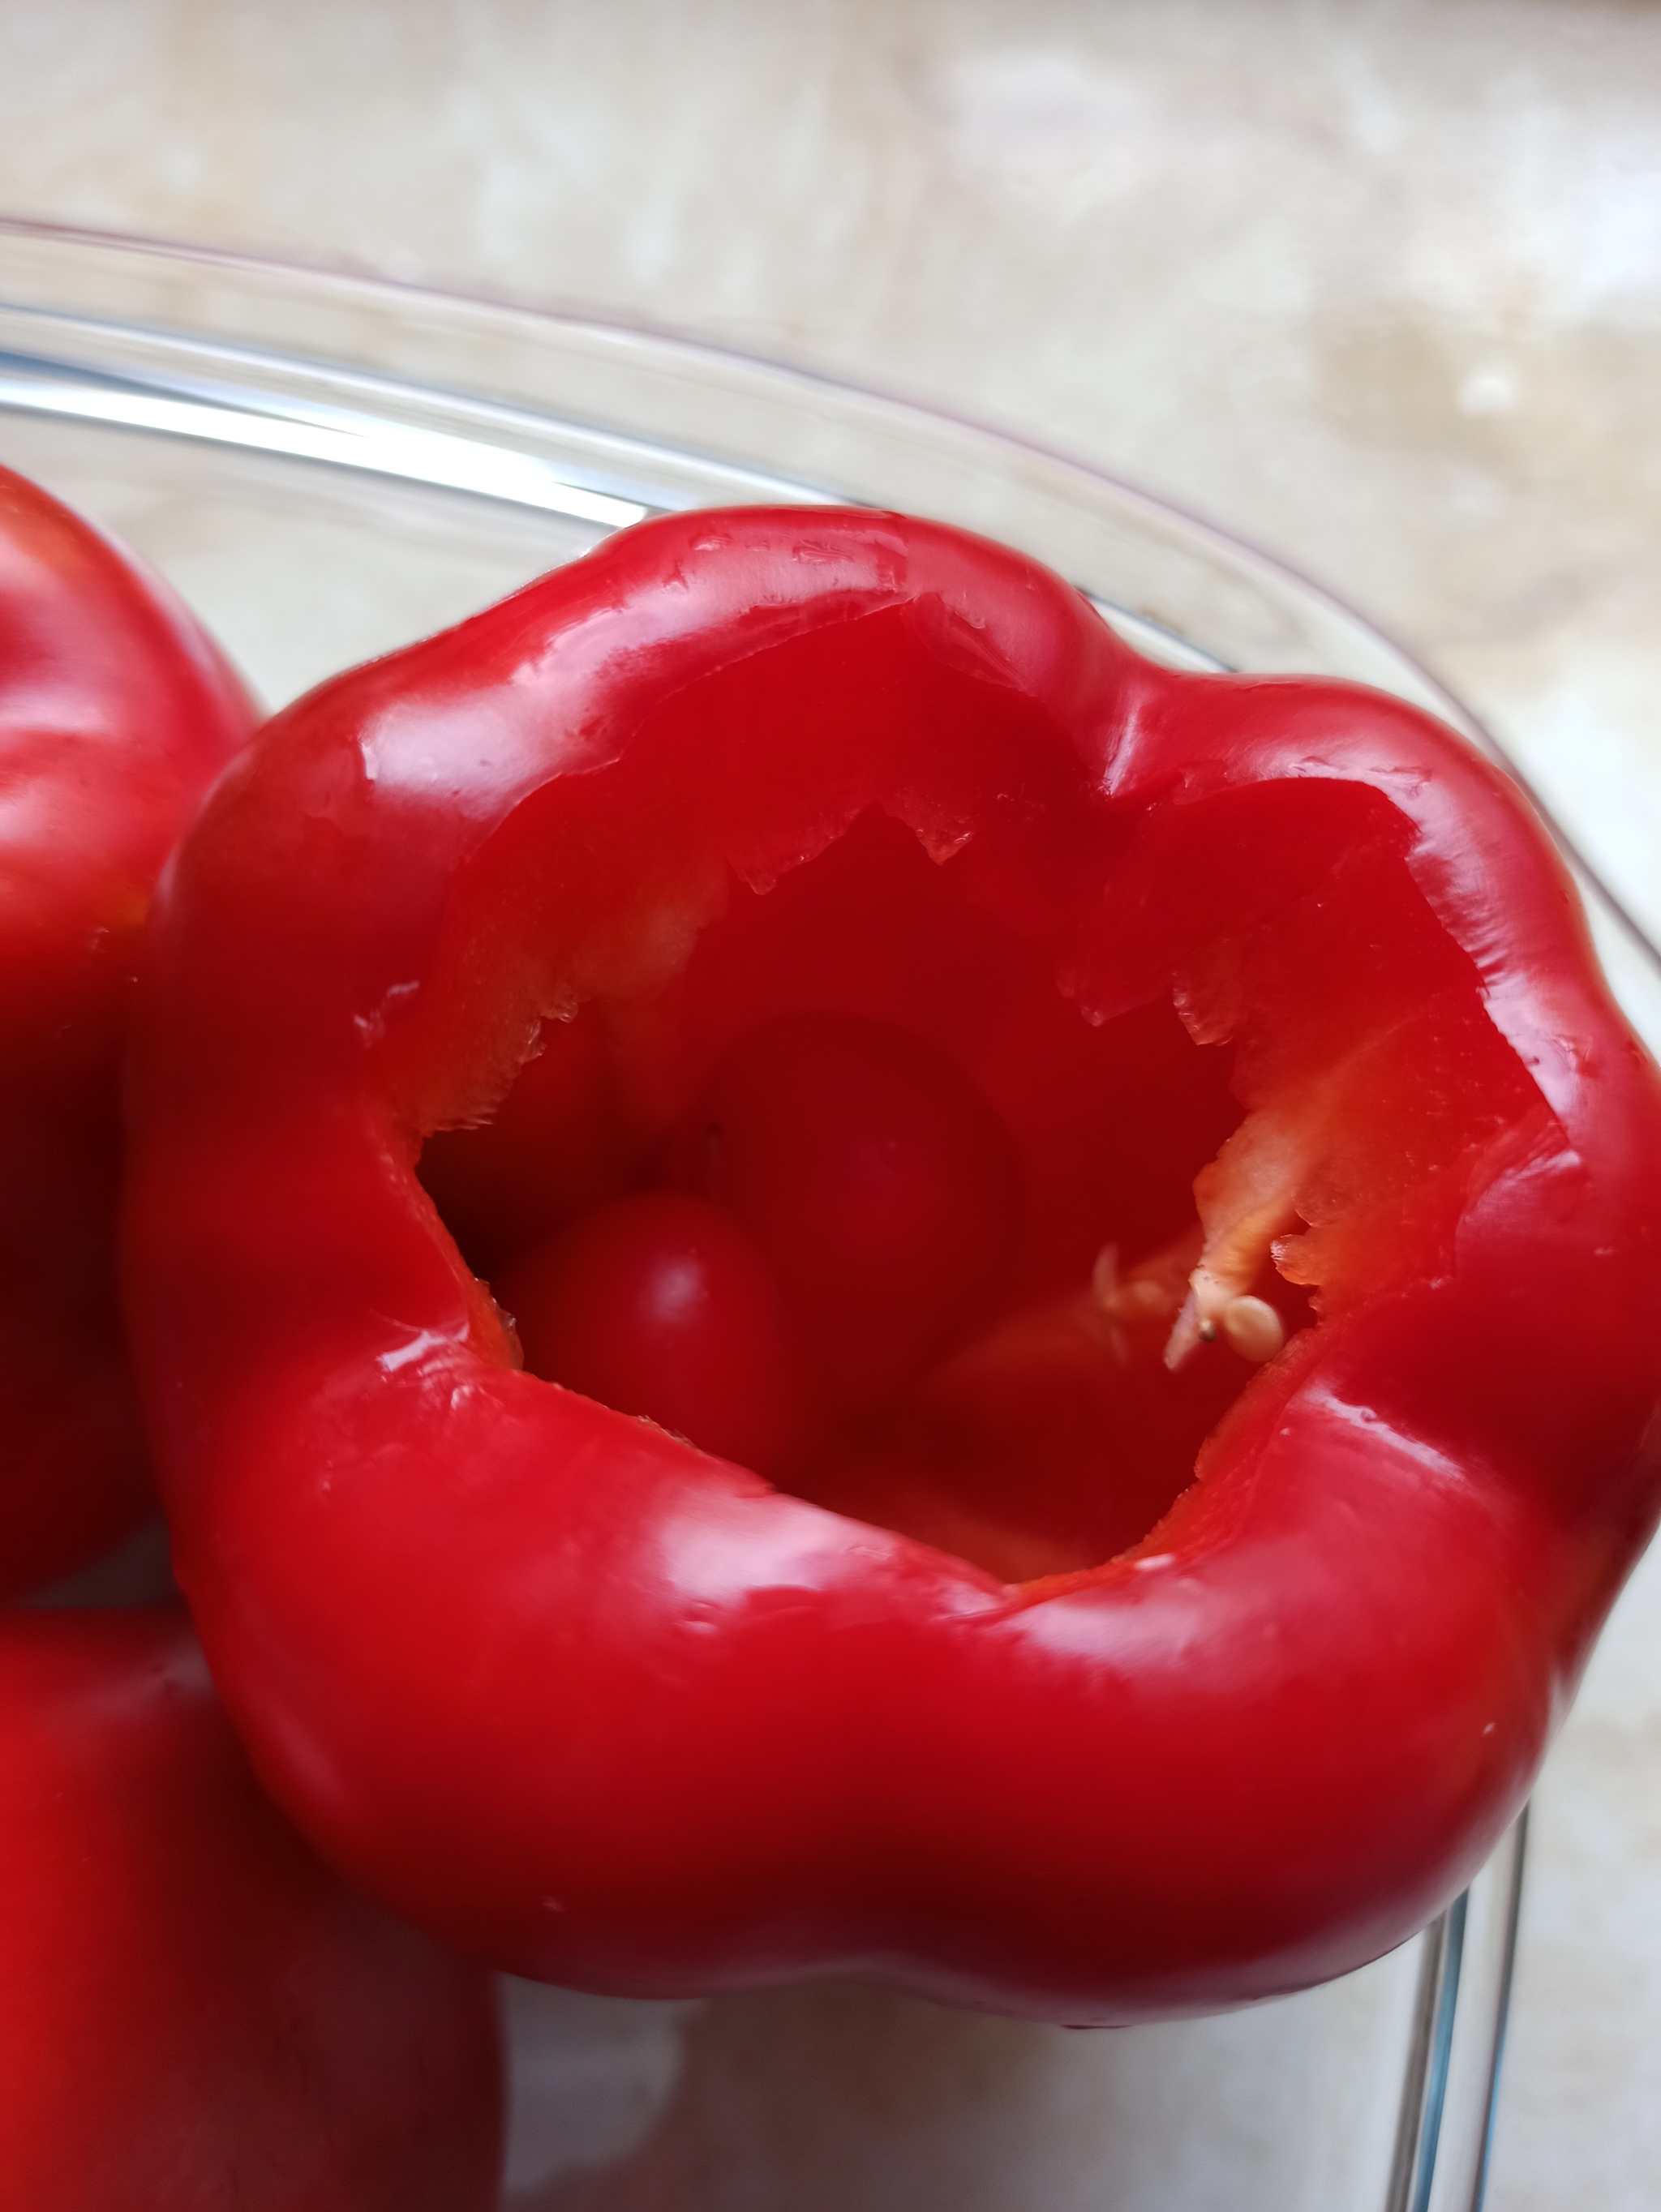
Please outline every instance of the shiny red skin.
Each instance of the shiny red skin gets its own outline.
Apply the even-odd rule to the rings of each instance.
[[[119,1085],[137,946],[155,879],[208,784],[253,727],[253,711],[237,679],[185,607],[106,537],[26,480],[0,469],[0,1596],[63,1576],[119,1538],[155,1506],[119,1327],[114,1252],[120,1150]]]
[[[7,2212],[484,2212],[495,2203],[502,2132],[497,2032],[490,1978],[354,1895],[320,1864],[259,1790],[222,1714],[182,1610],[149,1607],[93,1612],[12,1611],[0,1625],[0,2206]]]
[[[411,1916],[526,1973],[621,1992],[691,1991],[842,1970],[1042,2019],[1123,2021],[1249,2002],[1350,1969],[1405,1938],[1460,1888],[1518,1810],[1609,1601],[1654,1522],[1661,1483],[1661,1080],[1606,999],[1566,876],[1516,792],[1455,737],[1397,702],[1345,685],[1175,675],[1133,655],[1075,591],[1016,554],[934,525],[868,513],[751,510],[651,522],[447,635],[335,680],[279,717],[213,796],[162,900],[148,976],[128,1246],[128,1298],[185,1582],[219,1684],[269,1785],[328,1855]],[[969,882],[1098,1018],[1185,991],[1193,1024],[1216,1033],[1235,950],[1256,946],[1285,1028],[1242,1014],[1236,1087],[1289,1083],[1335,1052],[1351,1000],[1400,1006],[1331,1132],[1359,1229],[1324,1228],[1323,1320],[1256,1377],[1202,1453],[1200,1477],[1140,1545],[1086,1573],[1011,1585],[923,1542],[826,1510],[526,1374],[412,1173],[422,1131],[479,1118],[525,1054],[538,1014],[599,996],[622,1018],[721,906],[722,874],[764,886],[876,803],[917,833],[944,883]],[[1500,1135],[1423,1184],[1381,1101],[1408,1133],[1489,1111]],[[1006,1121],[1046,1109],[1041,1052],[1004,1052]],[[1451,995],[1464,1024],[1422,1079],[1412,1010]],[[1378,931],[1339,880],[1386,885],[1390,927]],[[990,989],[945,966],[928,1003]]]

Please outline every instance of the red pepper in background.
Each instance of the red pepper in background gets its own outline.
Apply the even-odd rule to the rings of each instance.
[[[160,902],[137,1067],[128,1298],[184,1581],[221,1687],[268,1784],[330,1856],[408,1914],[520,1972],[620,1992],[691,1991],[837,1968],[1044,2018],[1128,2021],[1258,1998],[1353,1967],[1407,1936],[1467,1880],[1516,1812],[1661,1493],[1661,1083],[1603,993],[1570,884],[1516,793],[1452,736],[1396,701],[1342,685],[1173,675],[1133,655],[1075,592],[1017,555],[936,526],[867,513],[750,510],[651,522],[448,634],[333,681],[279,716],[216,792]],[[763,1479],[654,1424],[698,1421],[718,1449],[753,1414],[768,1376]],[[524,1303],[532,1374],[479,1276]]]
[[[15,1594],[64,1574],[119,1539],[155,1506],[120,1331],[113,1256],[121,1146],[119,1086],[137,944],[156,876],[208,784],[252,728],[253,713],[236,678],[184,606],[104,536],[27,481],[0,469],[0,1595]]]
[[[489,1977],[356,1898],[316,1861],[259,1791],[215,1698],[189,1627],[176,1607],[89,1612],[13,1611],[0,1620],[0,2193],[4,2212],[484,2212],[495,2202],[502,2131],[495,1999]]]

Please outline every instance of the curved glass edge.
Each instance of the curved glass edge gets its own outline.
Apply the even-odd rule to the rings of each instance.
[[[631,480],[623,495],[674,506],[686,463],[749,482],[757,495],[907,507],[1022,545],[1099,595],[1179,638],[1206,640],[1240,669],[1348,673],[1421,702],[1491,748],[1493,741],[1454,696],[1398,644],[1324,588],[1268,553],[1118,477],[1015,434],[943,411],[684,337],[369,277],[0,218],[0,294],[22,319],[9,342],[34,352],[25,334],[56,325],[51,349],[114,372],[177,371],[179,341],[197,349],[198,377],[234,382],[254,363],[265,393],[316,400],[325,381],[334,399],[409,422],[411,410],[463,410],[502,441],[563,427]]]
[[[1383,2212],[1482,2212],[1491,2154],[1519,1923],[1527,1832],[1526,1809],[1506,1836],[1479,1876],[1424,1933],[1412,2032],[1394,2155]]]
[[[618,428],[403,380],[356,365],[301,358],[185,331],[125,325],[9,296],[21,273],[9,264],[18,228],[0,223],[0,406],[133,431],[234,446],[568,517],[604,533],[654,514],[721,501],[894,501],[892,471],[877,486],[863,444],[858,482],[785,474]],[[983,528],[989,518],[964,513],[963,488],[1005,476],[1013,508],[993,532],[1056,564],[1057,514],[1092,519],[1095,531],[1068,571],[1134,645],[1180,666],[1342,672],[1401,695],[1445,719],[1500,763],[1528,794],[1563,853],[1582,894],[1594,942],[1615,992],[1644,1042],[1661,1057],[1661,951],[1602,880],[1490,732],[1412,657],[1322,589],[1220,532],[1114,480],[983,428],[748,362],[745,382],[770,385],[771,415],[811,395],[814,410],[857,410],[861,439],[879,421],[885,456],[922,439],[935,447],[934,479],[902,503]],[[545,346],[662,345],[639,334],[488,307],[472,310],[488,325],[540,323]],[[411,295],[362,279],[333,278],[331,285],[385,317]],[[208,266],[224,287],[249,269],[269,283],[285,271],[186,256],[192,274]],[[726,372],[733,359],[672,341],[675,364]],[[75,241],[102,267],[119,249],[109,241]],[[147,268],[170,258],[162,248],[145,248]],[[66,245],[26,231],[22,243]]]
[[[1453,2027],[1457,2016],[1469,1899],[1463,1892],[1425,1935],[1414,2038],[1388,2202],[1392,2212],[1425,2212],[1440,2144]]]

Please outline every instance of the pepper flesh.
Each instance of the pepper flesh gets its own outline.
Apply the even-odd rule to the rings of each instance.
[[[496,2024],[490,1978],[354,1897],[319,1864],[259,1791],[216,1700],[186,1620],[176,1607],[86,1613],[15,1610],[0,1626],[0,2205],[8,2212],[116,2212],[117,2208],[253,2212],[484,2212],[495,2203],[502,2132]]]
[[[129,1231],[129,1303],[186,1584],[221,1687],[269,1785],[331,1856],[405,1912],[525,1973],[621,1992],[691,1991],[837,1969],[1046,2019],[1124,2021],[1245,2002],[1348,1970],[1406,1937],[1468,1879],[1516,1811],[1661,1492],[1661,1083],[1603,994],[1571,886],[1515,792],[1456,738],[1402,704],[1348,686],[1174,675],[1133,655],[1076,592],[1015,554],[931,524],[861,513],[748,510],[648,523],[447,635],[336,680],[280,716],[220,788],[183,853],[153,936]],[[656,1177],[721,1054],[777,1017],[818,1010],[900,1025],[952,1059],[1008,1127],[1025,1188],[1019,1242],[990,1309],[862,1425],[830,1425],[784,1488],[531,1374],[415,1175],[423,1139],[500,1115],[501,1130],[435,1139],[428,1170],[482,1264]],[[1239,1295],[1262,1298],[1292,1340],[1251,1378],[1226,1346],[1189,1343]],[[539,1129],[551,1149],[513,1220],[490,1211]]]
[[[109,540],[35,486],[0,468],[0,1428],[7,1440],[0,1489],[0,1595],[12,1595],[66,1573],[123,1535],[155,1506],[120,1330],[115,1267],[115,1230],[120,1159],[119,1079],[137,945],[155,878],[208,783],[253,728],[253,711],[234,676],[188,611]]]

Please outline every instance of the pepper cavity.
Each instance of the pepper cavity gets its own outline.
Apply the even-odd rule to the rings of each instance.
[[[736,883],[672,985],[615,1008],[602,1000],[556,1026],[491,1125],[434,1140],[423,1170],[469,1254],[516,1321],[527,1367],[839,1510],[912,1533],[1016,1580],[1092,1566],[1142,1537],[1190,1479],[1199,1443],[1287,1325],[1252,1281],[1235,1294],[1221,1361],[1175,1376],[1161,1358],[1204,1248],[1190,1191],[1196,1173],[1238,1118],[1227,1091],[1228,1054],[1194,1045],[1168,1008],[1145,1005],[1104,1025],[1086,1021],[1015,936],[991,931],[960,887],[962,860],[934,860],[900,824],[871,815],[764,893]],[[987,987],[951,1003],[954,975],[979,973]],[[885,974],[873,990],[868,964],[879,945]],[[781,1006],[782,978],[802,996]],[[1291,1292],[1290,1326],[1307,1317]]]

